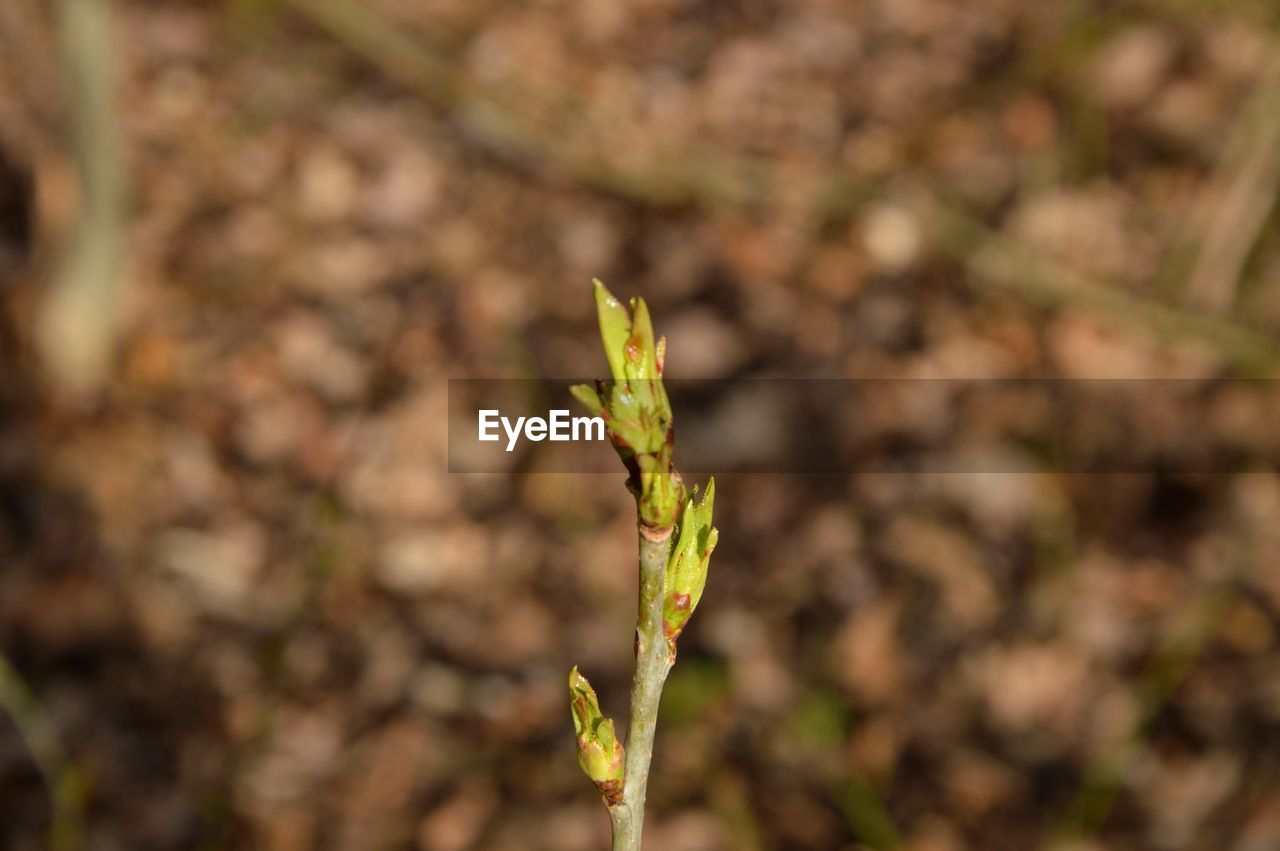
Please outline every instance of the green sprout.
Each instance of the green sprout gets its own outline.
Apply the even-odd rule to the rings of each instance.
[[[655,341],[650,315],[643,299],[632,299],[630,310],[619,302],[598,279],[593,282],[601,335],[613,380],[596,382],[596,386],[576,385],[570,391],[595,415],[604,419],[607,433],[629,473],[628,486],[636,497],[641,523],[653,528],[669,527],[675,523],[685,492],[682,481],[671,462],[674,442],[673,417],[662,379],[665,353],[665,338]]]
[[[620,802],[622,793],[624,748],[616,739],[613,721],[602,714],[593,688],[575,665],[569,676],[570,703],[574,723],[579,765],[600,791],[607,802],[614,804]]]
[[[672,462],[674,419],[663,381],[665,339],[656,339],[647,307],[642,299],[633,299],[628,309],[597,280],[593,283],[601,335],[612,379],[571,388],[574,395],[595,415],[603,418],[608,436],[629,474],[627,485],[636,500],[639,535],[640,600],[636,631],[636,664],[632,687],[630,720],[625,750],[616,738],[613,721],[602,715],[595,692],[575,666],[570,673],[570,698],[580,765],[601,792],[611,818],[614,851],[640,851],[646,791],[662,688],[676,657],[676,642],[702,596],[711,554],[719,536],[712,524],[714,480],[709,481],[700,502],[696,490],[690,496]]]
[[[711,526],[714,495],[714,479],[710,479],[701,503],[695,503],[696,491],[686,502],[679,527],[678,537],[669,557],[664,578],[663,592],[664,604],[664,632],[673,654],[676,640],[698,604],[705,586],[710,557],[718,540],[718,530]]]

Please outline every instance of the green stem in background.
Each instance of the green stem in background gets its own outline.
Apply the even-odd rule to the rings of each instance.
[[[1080,788],[1042,846],[1046,851],[1091,838],[1102,829],[1121,794],[1143,749],[1152,724],[1173,698],[1240,597],[1243,584],[1263,566],[1267,543],[1259,534],[1275,521],[1266,510],[1254,512],[1248,499],[1241,502],[1242,515],[1232,537],[1234,551],[1225,571],[1193,598],[1186,613],[1147,665],[1138,682],[1139,711],[1132,728],[1125,739],[1101,752],[1086,769]]]
[[[609,808],[613,831],[613,851],[636,851],[640,849],[647,784],[654,743],[661,692],[674,660],[664,634],[663,603],[664,577],[673,528],[653,529],[640,525],[640,588],[636,640],[636,664],[631,695],[631,714],[626,744],[625,781],[622,802]]]
[[[1230,575],[1196,596],[1187,620],[1152,659],[1142,673],[1138,685],[1139,713],[1133,728],[1126,739],[1097,757],[1086,769],[1080,788],[1049,836],[1048,849],[1065,840],[1083,840],[1096,834],[1107,820],[1142,749],[1151,724],[1172,699],[1198,659],[1215,629],[1220,625],[1239,593],[1237,576]]]
[[[83,846],[83,824],[86,790],[83,778],[62,748],[52,724],[38,701],[20,675],[4,657],[0,655],[0,710],[9,716],[28,750],[34,764],[46,785],[53,811],[48,834],[48,847],[54,851],[73,851]]]
[[[79,194],[79,209],[72,234],[38,319],[37,342],[53,383],[74,400],[90,399],[107,379],[116,337],[121,265],[124,249],[125,177],[122,167],[114,83],[115,61],[112,27],[113,4],[105,0],[59,0],[56,6],[62,38],[62,60],[66,79],[72,147],[74,151]]]

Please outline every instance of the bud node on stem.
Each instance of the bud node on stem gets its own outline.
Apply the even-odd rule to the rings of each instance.
[[[611,807],[619,805],[622,801],[623,793],[623,781],[614,779],[596,783],[597,788],[604,798],[607,805]]]
[[[640,522],[638,526],[640,534],[653,543],[661,543],[670,539],[674,527],[670,526],[652,527]]]

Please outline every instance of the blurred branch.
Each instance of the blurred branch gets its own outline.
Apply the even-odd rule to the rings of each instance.
[[[1192,312],[1139,297],[1066,268],[1022,246],[963,213],[934,202],[924,201],[915,204],[946,252],[966,261],[975,277],[991,285],[1007,289],[1043,306],[1081,308],[1148,329],[1164,340],[1200,340],[1211,346],[1232,365],[1248,374],[1269,375],[1280,365],[1280,341],[1229,319]]]
[[[552,121],[555,106],[546,102],[532,107],[527,96],[516,97],[479,82],[463,71],[453,57],[394,26],[364,5],[346,0],[281,0],[368,61],[433,104],[452,113],[461,126],[481,144],[511,156],[546,166],[578,181],[646,203],[673,203],[684,200],[684,179],[655,179],[656,175],[633,176],[610,166],[598,149],[582,143],[585,131],[580,121]]]
[[[849,771],[842,784],[837,784],[835,795],[847,822],[859,840],[875,851],[895,851],[902,846],[901,836],[887,809],[871,785],[856,773]]]
[[[124,185],[115,115],[110,8],[106,0],[58,0],[57,9],[62,37],[62,59],[69,96],[71,140],[78,173],[79,212],[69,244],[39,318],[37,342],[52,379],[61,390],[74,397],[84,397],[96,391],[107,376],[116,332],[116,312],[123,243]]]
[[[726,827],[732,847],[741,851],[768,851],[772,846],[766,839],[764,832],[752,808],[749,794],[743,779],[726,770],[716,774],[708,789],[709,804],[718,815],[722,824]]]
[[[458,109],[465,101],[472,87],[469,80],[450,59],[418,41],[412,36],[390,24],[362,5],[341,0],[282,0],[287,4],[335,37],[351,50],[380,67],[394,78],[410,86],[419,94],[438,106],[448,109]]]
[[[1133,729],[1122,744],[1099,754],[1086,769],[1080,787],[1050,836],[1054,840],[1087,838],[1102,827],[1113,808],[1140,750],[1151,723],[1168,704],[1200,655],[1209,637],[1220,623],[1238,594],[1238,584],[1231,578],[1213,586],[1198,597],[1181,630],[1171,637],[1152,659],[1141,674],[1138,686],[1139,713]]]
[[[292,8],[318,24],[357,53],[456,116],[481,143],[536,160],[579,182],[642,204],[695,204],[711,210],[759,205],[777,207],[780,198],[804,197],[812,207],[811,218],[819,222],[851,211],[878,189],[836,168],[814,175],[801,188],[766,162],[688,146],[652,166],[637,169],[615,166],[598,146],[591,145],[591,128],[582,121],[544,121],[534,117],[573,112],[547,103],[530,109],[530,98],[497,93],[474,82],[455,61],[400,30],[363,5],[346,0],[285,0]],[[916,207],[944,254],[969,265],[977,281],[1009,290],[1040,305],[1086,309],[1148,328],[1164,339],[1198,339],[1212,346],[1230,365],[1251,374],[1269,375],[1280,367],[1280,342],[1237,321],[1205,315],[1130,294],[1072,272],[1047,258],[1032,254],[954,206],[930,198]],[[1013,275],[990,264],[994,258],[1017,269]]]
[[[18,673],[4,657],[0,655],[0,707],[12,720],[47,788],[53,811],[48,838],[50,848],[56,851],[69,851],[81,847],[85,791],[82,779],[61,748],[54,730],[38,702]]]
[[[795,726],[792,735],[806,744],[805,762],[821,775],[828,795],[840,810],[847,825],[861,847],[878,851],[896,851],[903,846],[902,833],[875,786],[847,756],[845,746],[852,715],[847,705],[836,693],[815,688],[799,703],[789,721]]]
[[[1240,595],[1243,585],[1256,571],[1267,569],[1269,554],[1264,538],[1274,521],[1270,513],[1249,508],[1247,498],[1238,503],[1245,511],[1233,537],[1233,550],[1225,567],[1191,603],[1183,616],[1140,674],[1138,685],[1138,712],[1132,728],[1122,743],[1099,752],[1087,767],[1077,793],[1050,834],[1049,847],[1057,840],[1083,839],[1093,835],[1103,826],[1129,777],[1152,723],[1171,701]]]
[[[347,0],[280,0],[358,54],[435,105],[452,113],[467,134],[486,147],[549,169],[582,184],[637,203],[659,206],[694,204],[711,208],[734,208],[757,203],[776,204],[782,185],[766,162],[682,147],[649,168],[622,168],[610,160],[604,146],[593,138],[592,128],[569,99],[538,99],[527,92],[515,92],[480,83],[465,72],[455,58],[394,26],[365,5]],[[838,207],[863,194],[842,175],[825,174],[812,182],[823,207]]]
[[[1211,207],[1205,205],[1207,230],[1186,287],[1186,300],[1190,305],[1215,313],[1227,312],[1234,301],[1247,259],[1275,203],[1280,179],[1280,50],[1274,50],[1256,86],[1252,101],[1235,125],[1227,151],[1240,150],[1239,156],[1226,156],[1218,173],[1207,188],[1207,197],[1218,202]]]

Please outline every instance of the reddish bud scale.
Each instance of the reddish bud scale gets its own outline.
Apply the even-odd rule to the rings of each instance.
[[[668,609],[683,615],[673,620],[664,617],[664,635],[672,646],[681,633],[688,618],[684,613],[689,611],[691,604],[691,598],[689,594],[681,593],[675,593],[668,597],[669,605]]]
[[[610,780],[602,782],[597,782],[595,785],[605,799],[607,806],[615,806],[621,803],[623,794],[623,783],[619,780]]]

